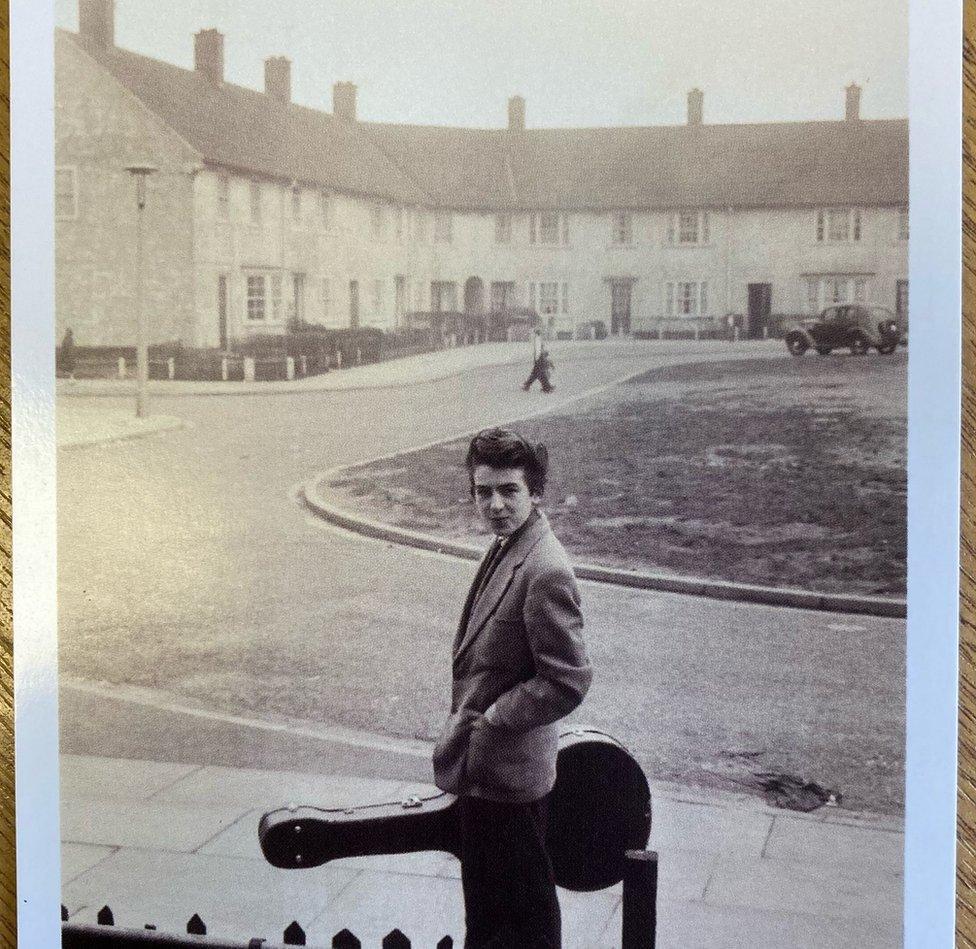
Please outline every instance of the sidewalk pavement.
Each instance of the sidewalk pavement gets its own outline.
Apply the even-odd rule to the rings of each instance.
[[[309,870],[277,870],[263,861],[256,836],[262,812],[290,803],[335,807],[394,800],[435,790],[424,786],[341,775],[265,771],[63,754],[61,761],[62,828],[62,899],[74,922],[92,923],[103,904],[113,908],[116,925],[138,929],[151,922],[162,932],[184,932],[189,917],[198,912],[213,937],[245,941],[255,936],[278,942],[293,919],[307,932],[309,946],[329,946],[335,933],[347,927],[371,948],[396,927],[418,946],[430,947],[448,933],[459,947],[464,924],[458,861],[441,853],[345,859]],[[653,823],[650,845],[660,856],[658,949],[839,949],[880,949],[901,946],[903,828],[901,820],[828,808],[806,815],[769,808],[753,797],[652,783]],[[621,943],[621,886],[593,893],[560,892],[566,949],[609,949]]]
[[[149,380],[148,389],[151,396],[266,394],[383,388],[435,381],[468,371],[492,366],[524,363],[527,374],[531,366],[531,344],[527,342],[472,344],[438,350],[366,365],[350,367],[288,381],[222,382]],[[722,357],[732,359],[780,355],[785,351],[780,340],[730,342],[725,340],[696,341],[680,340],[649,341],[622,339],[594,341],[559,340],[546,342],[556,360],[605,357],[611,350],[620,356],[660,356],[692,350],[709,358]],[[57,396],[134,396],[134,381],[113,379],[58,379]]]

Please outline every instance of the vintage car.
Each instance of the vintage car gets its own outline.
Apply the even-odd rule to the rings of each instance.
[[[892,311],[882,306],[859,304],[843,304],[826,307],[818,317],[803,320],[791,326],[783,336],[791,355],[801,356],[810,348],[814,348],[819,355],[826,355],[836,348],[849,348],[853,355],[862,355],[873,347],[881,354],[888,355],[894,352],[902,335],[899,324]]]

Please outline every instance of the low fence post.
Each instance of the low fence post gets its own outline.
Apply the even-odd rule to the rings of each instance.
[[[119,379],[124,379],[126,376],[126,362],[125,357],[119,356],[117,364],[117,374]]]
[[[229,373],[228,372],[228,360],[226,356],[221,357],[221,375],[222,381],[227,381]]]
[[[254,358],[248,357],[243,358],[244,380],[249,382],[253,382],[255,378],[255,362]]]
[[[622,907],[622,949],[654,949],[656,941],[656,913],[658,874],[658,855],[655,851],[637,850],[628,850],[625,855]]]
[[[175,378],[175,357],[168,357],[167,363],[168,379],[173,381]]]
[[[290,357],[286,357],[286,376],[287,380],[293,380],[295,375],[295,362],[294,358],[289,356]]]

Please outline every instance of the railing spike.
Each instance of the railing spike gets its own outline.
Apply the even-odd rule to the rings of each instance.
[[[145,930],[155,931],[158,927],[154,924],[147,923],[144,927]]]
[[[99,925],[103,925],[110,926],[114,925],[114,916],[112,911],[108,905],[104,905],[98,913],[96,918]]]
[[[297,945],[302,946],[306,945],[306,933],[297,921],[293,921],[284,931],[283,936],[284,945]]]
[[[65,905],[61,904],[60,908],[61,920],[63,922],[68,921],[69,917],[68,911]]]
[[[454,942],[452,936],[446,935],[436,944],[436,949],[453,949]]]
[[[198,914],[194,914],[187,923],[186,930],[187,934],[194,935],[207,935],[207,928]]]
[[[381,941],[382,949],[411,949],[411,942],[401,930],[395,928]]]
[[[247,949],[262,949],[263,945],[266,941],[264,937],[252,937],[248,943]]]
[[[349,929],[344,929],[335,934],[332,940],[332,949],[361,949],[361,942]]]

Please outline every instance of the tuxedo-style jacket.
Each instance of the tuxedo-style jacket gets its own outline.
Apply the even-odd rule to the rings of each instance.
[[[507,541],[507,549],[482,585],[480,581],[490,550],[468,595],[454,643],[451,711],[433,753],[434,778],[441,790],[503,802],[532,802],[546,795],[556,783],[557,722],[580,704],[590,685],[592,672],[582,636],[583,624],[578,586],[567,556],[542,513],[535,510],[524,526]]]

